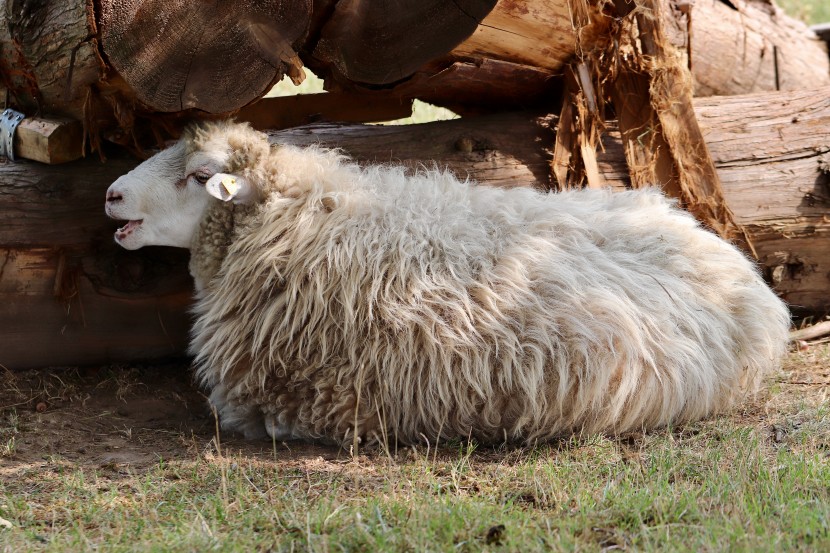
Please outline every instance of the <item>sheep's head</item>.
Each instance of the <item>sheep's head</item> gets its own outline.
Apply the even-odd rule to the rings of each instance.
[[[129,221],[115,232],[115,241],[126,249],[134,250],[148,245],[162,245],[189,248],[200,223],[213,199],[238,203],[253,203],[259,199],[256,171],[252,169],[270,150],[267,138],[246,125],[231,123],[214,123],[191,129],[174,145],[160,152],[114,182],[107,191],[105,211],[110,218]]]

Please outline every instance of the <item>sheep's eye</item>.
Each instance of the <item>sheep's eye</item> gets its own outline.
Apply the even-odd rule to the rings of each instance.
[[[193,175],[195,180],[199,183],[203,185],[209,180],[210,177],[211,176],[203,173],[197,173]]]

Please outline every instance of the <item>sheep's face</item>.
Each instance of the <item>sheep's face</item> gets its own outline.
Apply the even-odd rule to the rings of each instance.
[[[222,200],[243,203],[251,199],[250,189],[244,177],[224,174],[235,150],[226,133],[215,131],[211,134],[202,133],[198,142],[191,137],[183,139],[147,160],[112,184],[107,191],[105,211],[110,218],[128,221],[115,232],[115,241],[126,249],[132,250],[151,245],[160,245],[190,248],[195,234],[213,196]]]

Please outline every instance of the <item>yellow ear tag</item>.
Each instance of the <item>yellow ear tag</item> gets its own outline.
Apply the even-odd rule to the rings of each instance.
[[[221,183],[223,187],[227,192],[229,196],[233,197],[237,192],[239,190],[239,186],[235,178],[231,176],[227,176],[222,178]]]

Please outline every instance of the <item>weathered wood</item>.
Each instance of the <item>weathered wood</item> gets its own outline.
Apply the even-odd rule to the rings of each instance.
[[[830,209],[830,86],[818,89],[696,99],[694,105],[698,121],[721,181],[726,202],[754,248],[765,276],[796,314],[830,313],[830,219],[826,216]],[[606,182],[615,188],[624,188],[630,184],[622,151],[618,144],[619,136],[615,131],[603,137],[604,151],[600,155],[599,163]]]
[[[305,35],[311,18],[311,0],[247,0],[243,2],[193,2],[186,0],[136,0],[128,1],[102,0],[98,14],[103,48],[111,65],[129,84],[138,100],[158,111],[172,112],[195,108],[212,113],[226,113],[245,105],[262,96],[287,73],[299,84],[304,76],[296,46]]]
[[[576,50],[576,40],[571,13],[570,1],[585,4],[585,0],[529,0],[525,1],[499,0],[493,9],[475,29],[472,35],[453,50],[451,56],[458,59],[496,60],[536,67],[553,72],[560,72],[571,60]]]
[[[0,3],[0,81],[10,93],[10,103],[28,115],[67,115],[84,122],[93,150],[104,136],[125,145],[142,146],[191,119],[232,113],[262,96],[283,72],[300,81],[304,62],[326,79],[328,90],[362,92],[376,88],[391,89],[406,100],[416,97],[470,113],[502,109],[530,109],[549,101],[553,106],[563,82],[555,80],[566,67],[601,42],[609,42],[618,23],[610,3],[593,0],[500,0],[473,31],[472,27],[494,0],[450,2],[295,0],[257,0],[214,4],[159,0],[38,2],[11,0]],[[691,47],[697,94],[727,94],[775,88],[775,67],[780,88],[830,84],[830,62],[822,43],[801,24],[793,21],[763,0],[697,1],[691,9],[679,9],[684,0],[663,0],[670,23],[679,30],[673,35],[681,48]],[[469,38],[451,47],[471,31]]]
[[[627,136],[625,146],[630,167],[640,162],[640,158],[647,158],[656,176],[669,179],[671,187],[666,190],[681,201],[682,205],[710,228],[725,238],[738,241],[751,250],[752,244],[748,242],[725,200],[719,177],[698,124],[692,104],[691,72],[681,62],[675,47],[667,42],[662,23],[662,6],[659,0],[640,0],[640,6],[648,11],[638,13],[636,17],[641,49],[644,56],[624,61],[620,73],[622,91],[615,95],[621,112],[626,112],[626,102],[633,100],[638,103],[638,115],[647,124],[631,126],[627,117],[620,116],[621,128]],[[651,140],[631,140],[632,133],[641,131],[654,134]],[[633,90],[630,85],[637,80],[647,80]],[[643,185],[635,178],[633,182],[638,186]],[[632,175],[642,173],[639,167]]]
[[[320,121],[353,122],[369,122],[386,121],[408,117],[412,114],[412,101],[388,92],[379,92],[372,94],[324,93],[265,98],[243,108],[236,113],[235,119],[250,122],[254,128],[262,130],[267,129],[282,129],[309,124]]]
[[[439,62],[423,67],[408,80],[392,89],[391,93],[402,98],[415,98],[446,107],[460,114],[476,114],[500,111],[521,111],[547,108],[558,103],[561,96],[561,79],[547,71],[530,66],[485,59],[474,63],[456,61],[446,68]]]
[[[83,156],[83,145],[84,137],[82,124],[77,120],[65,119],[24,118],[16,129],[13,145],[15,157],[27,159],[49,164],[59,164],[76,160]]]
[[[102,208],[104,192],[111,181],[134,166],[136,161],[115,157],[105,164],[89,158],[58,167],[25,162],[0,164],[0,282],[0,363],[12,368],[50,364],[97,363],[154,357],[182,351],[189,319],[186,312],[190,289],[184,252],[159,247],[128,252],[113,245],[111,235],[118,223],[105,219]],[[695,100],[695,111],[721,180],[728,204],[754,244],[763,273],[798,314],[830,311],[830,220],[830,176],[823,169],[830,160],[830,87],[817,90]],[[322,124],[271,133],[273,141],[300,144],[320,143],[341,148],[364,161],[404,162],[412,167],[435,160],[437,165],[487,184],[550,186],[550,157],[553,135],[535,116],[506,114],[405,127]],[[630,184],[620,135],[614,131],[606,133],[596,161],[606,184],[622,188]]]
[[[377,163],[402,163],[415,169],[433,164],[441,168],[448,168],[461,178],[469,178],[483,184],[498,186],[533,186],[544,189],[550,189],[549,155],[554,137],[541,119],[531,115],[513,113],[406,126],[387,126],[320,124],[269,133],[272,141],[301,145],[316,144],[339,148],[359,161]]]
[[[330,67],[341,77],[353,82],[369,84],[389,84],[410,77],[420,66],[448,52],[472,34],[495,4],[497,0],[457,0],[450,2],[442,0],[339,0],[322,28],[313,53],[315,60]]]
[[[104,217],[103,202],[107,186],[138,163],[134,160],[116,156],[103,164],[95,159],[85,159],[58,167],[26,162],[0,164],[0,286],[0,364],[11,369],[63,364],[91,364],[163,357],[184,352],[189,321],[188,310],[192,286],[187,270],[186,251],[167,248],[146,248],[131,253],[115,245],[111,235],[119,224]],[[299,144],[322,143],[340,147],[360,159],[378,162],[401,161],[413,167],[435,160],[436,165],[487,184],[532,185],[546,182],[548,162],[544,152],[553,137],[532,115],[504,115],[474,120],[458,120],[413,127],[391,127],[352,125],[318,125],[273,133],[272,140]]]
[[[825,23],[812,26],[811,29],[818,37],[830,46],[830,22]]]
[[[808,327],[796,330],[790,332],[790,341],[794,342],[811,340],[822,337],[830,334],[830,321],[824,321]]]
[[[690,57],[696,96],[729,95],[757,92],[817,87],[830,85],[830,65],[826,47],[804,23],[789,17],[771,0],[662,0],[669,9],[664,10],[664,20],[670,40]]]
[[[796,312],[830,311],[830,218],[830,174],[827,163],[830,159],[830,86],[819,89],[731,97],[698,99],[695,103],[698,120],[721,178],[727,203],[732,209],[738,223],[744,226],[766,275]]]
[[[39,2],[10,0],[0,2],[0,79],[8,91],[12,105],[28,115],[44,113],[67,116],[82,120],[90,87],[103,76],[104,64],[99,55],[94,17],[90,10],[91,3],[87,0],[47,0]]]
[[[186,341],[188,322],[186,312],[190,296],[186,269],[187,257],[183,253],[164,248],[154,248],[133,254],[118,247],[112,240],[112,233],[118,225],[103,215],[102,200],[108,184],[135,165],[134,159],[118,158],[104,164],[90,158],[58,167],[28,162],[0,163],[0,281],[0,364],[12,369],[47,365],[100,363],[115,360],[151,358],[181,354]]]

